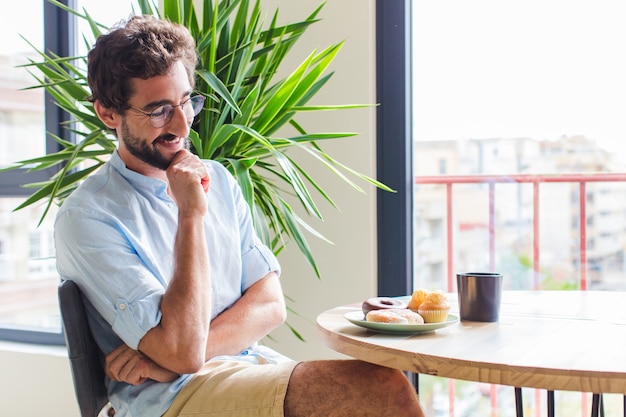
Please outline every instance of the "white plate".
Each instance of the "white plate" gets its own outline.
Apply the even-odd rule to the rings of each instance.
[[[365,328],[379,332],[397,334],[413,334],[431,332],[437,329],[446,327],[458,322],[458,316],[449,313],[446,321],[437,323],[413,324],[404,324],[382,323],[366,321],[364,318],[362,311],[354,311],[345,314],[344,317],[352,323]]]

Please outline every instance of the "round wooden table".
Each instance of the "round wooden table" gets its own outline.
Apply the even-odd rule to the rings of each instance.
[[[597,393],[626,393],[626,292],[572,291],[504,291],[502,299],[500,319],[497,323],[460,322],[429,333],[409,335],[394,335],[379,333],[353,324],[344,317],[346,313],[360,309],[360,303],[335,308],[318,315],[317,322],[319,333],[327,346],[346,355],[374,363],[407,371],[450,378],[520,387],[531,387],[549,390],[564,390]],[[450,293],[448,297],[452,306],[451,313],[458,315],[456,294]]]

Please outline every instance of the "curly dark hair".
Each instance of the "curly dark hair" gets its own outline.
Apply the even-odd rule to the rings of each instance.
[[[177,61],[182,61],[192,88],[195,84],[194,72],[198,61],[195,42],[188,29],[181,25],[149,15],[132,16],[128,21],[113,27],[109,32],[98,37],[94,46],[88,55],[88,83],[92,93],[88,100],[92,102],[98,100],[103,106],[122,114],[129,108],[128,103],[130,97],[134,94],[130,80],[134,78],[147,79],[155,76],[166,75]]]

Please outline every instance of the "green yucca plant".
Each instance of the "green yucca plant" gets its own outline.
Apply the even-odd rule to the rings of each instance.
[[[295,196],[305,214],[321,220],[322,215],[310,192],[313,188],[334,207],[332,199],[289,154],[290,149],[299,148],[357,190],[362,191],[345,173],[387,190],[384,185],[341,164],[321,149],[320,142],[351,136],[355,133],[310,132],[295,120],[300,112],[355,108],[363,105],[311,106],[307,104],[333,75],[326,71],[343,44],[339,43],[320,51],[314,51],[287,76],[278,80],[276,76],[287,53],[309,26],[315,23],[323,3],[303,21],[285,25],[277,25],[278,10],[265,27],[259,1],[241,0],[204,0],[201,7],[191,0],[164,0],[161,11],[149,0],[136,0],[137,10],[144,14],[156,15],[187,26],[196,40],[200,59],[197,71],[197,92],[207,97],[205,108],[196,119],[190,135],[192,151],[202,158],[217,160],[227,167],[236,178],[251,209],[258,234],[275,253],[279,253],[288,241],[293,240],[318,276],[319,272],[304,232],[323,238],[292,206],[285,198]],[[62,148],[59,152],[15,163],[8,169],[23,168],[39,170],[59,165],[60,170],[46,182],[28,185],[36,190],[18,209],[46,199],[49,205],[59,203],[74,190],[80,181],[102,165],[116,147],[116,141],[96,115],[91,104],[86,99],[90,94],[86,80],[86,57],[62,57],[43,53],[33,46],[41,58],[39,62],[31,61],[26,67],[37,80],[36,88],[45,88],[53,97],[57,105],[72,116],[73,121],[66,126],[77,136],[76,144],[56,137]],[[87,22],[92,33],[83,36],[87,45],[107,28],[95,21],[87,11],[72,10],[55,0],[48,1]],[[296,135],[285,137],[286,125]]]

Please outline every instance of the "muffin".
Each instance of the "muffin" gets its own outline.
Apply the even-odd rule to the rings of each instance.
[[[408,303],[408,308],[414,312],[418,312],[420,306],[426,298],[430,292],[428,290],[420,288],[415,290],[412,295],[411,298]]]
[[[425,299],[420,305],[417,312],[423,317],[425,323],[435,323],[444,322],[447,318],[450,308],[448,300],[445,294],[441,291],[434,291],[429,293]]]

